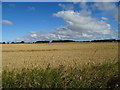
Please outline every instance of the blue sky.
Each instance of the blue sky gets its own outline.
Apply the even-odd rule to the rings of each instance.
[[[2,3],[0,1],[0,14],[1,12],[0,17],[0,21],[2,21]],[[2,23],[0,23],[0,41],[2,41]]]
[[[84,40],[98,39],[107,38],[115,38],[116,36],[116,31],[118,30],[117,23],[117,13],[117,7],[115,3],[84,3],[56,2],[31,2],[5,2],[3,3],[2,4],[2,17],[3,29],[2,27],[3,33],[2,32],[3,37],[3,41],[22,41],[20,40],[28,41],[47,40],[61,39],[65,39]],[[95,23],[95,21],[97,23],[95,28],[94,24]],[[87,24],[87,20],[91,25]],[[100,28],[99,24],[103,25]],[[106,29],[102,31],[99,31],[103,29]],[[85,24],[87,26],[83,27]],[[82,19],[83,21],[83,25],[82,24]],[[105,32],[107,33],[102,33]]]

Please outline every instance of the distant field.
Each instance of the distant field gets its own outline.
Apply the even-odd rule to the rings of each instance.
[[[49,63],[53,68],[60,65],[73,66],[80,67],[85,64],[87,63],[91,63],[95,64],[96,63],[109,62],[115,60],[117,60],[118,52],[118,43],[47,43],[45,44],[3,44],[2,49],[3,49],[2,53],[3,63],[3,70],[8,69],[8,67],[11,71],[14,68],[22,69],[23,68],[29,68],[38,67],[45,68]]]

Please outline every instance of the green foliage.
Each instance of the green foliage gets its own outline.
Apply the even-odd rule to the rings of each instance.
[[[42,69],[37,67],[38,68],[28,69],[23,69],[20,71],[12,70],[14,71],[3,71],[3,88],[115,88],[113,89],[118,88],[119,84],[118,71],[118,62],[113,62],[109,63],[95,65],[92,65],[92,64],[88,66],[84,66],[85,68],[69,67],[62,66],[62,65],[56,68],[52,68],[49,64],[46,69]],[[112,84],[113,86],[110,85]]]

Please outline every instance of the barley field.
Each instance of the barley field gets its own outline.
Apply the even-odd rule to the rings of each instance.
[[[116,77],[118,73],[118,43],[112,42],[114,43],[102,43],[104,42],[97,43],[78,42],[74,43],[56,43],[36,44],[3,44],[2,47],[2,56],[3,76],[3,87],[12,88],[27,88],[31,87],[33,88],[37,87],[42,88],[59,88],[57,87],[66,88],[89,88],[93,87],[98,88],[106,88],[107,86],[108,81],[115,76]]]
[[[38,66],[43,68],[47,66],[46,65],[50,64],[52,67],[56,67],[60,65],[73,66],[76,64],[78,66],[84,65],[84,64],[89,62],[92,63],[96,63],[109,62],[118,58],[118,44],[116,43],[52,43],[48,44],[6,44],[2,46],[3,51],[2,52],[3,64],[3,68],[4,70],[7,66],[10,69],[16,68],[20,68],[20,69],[25,67],[29,67],[30,68],[31,66],[36,67]]]

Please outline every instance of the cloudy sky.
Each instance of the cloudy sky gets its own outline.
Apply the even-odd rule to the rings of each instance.
[[[103,39],[108,39],[117,38],[118,25],[118,3],[108,2],[80,2],[75,3],[69,2],[30,2],[3,2],[2,7],[2,11],[3,37],[3,41],[28,41],[47,40],[56,40],[61,39],[80,40],[84,40]]]

